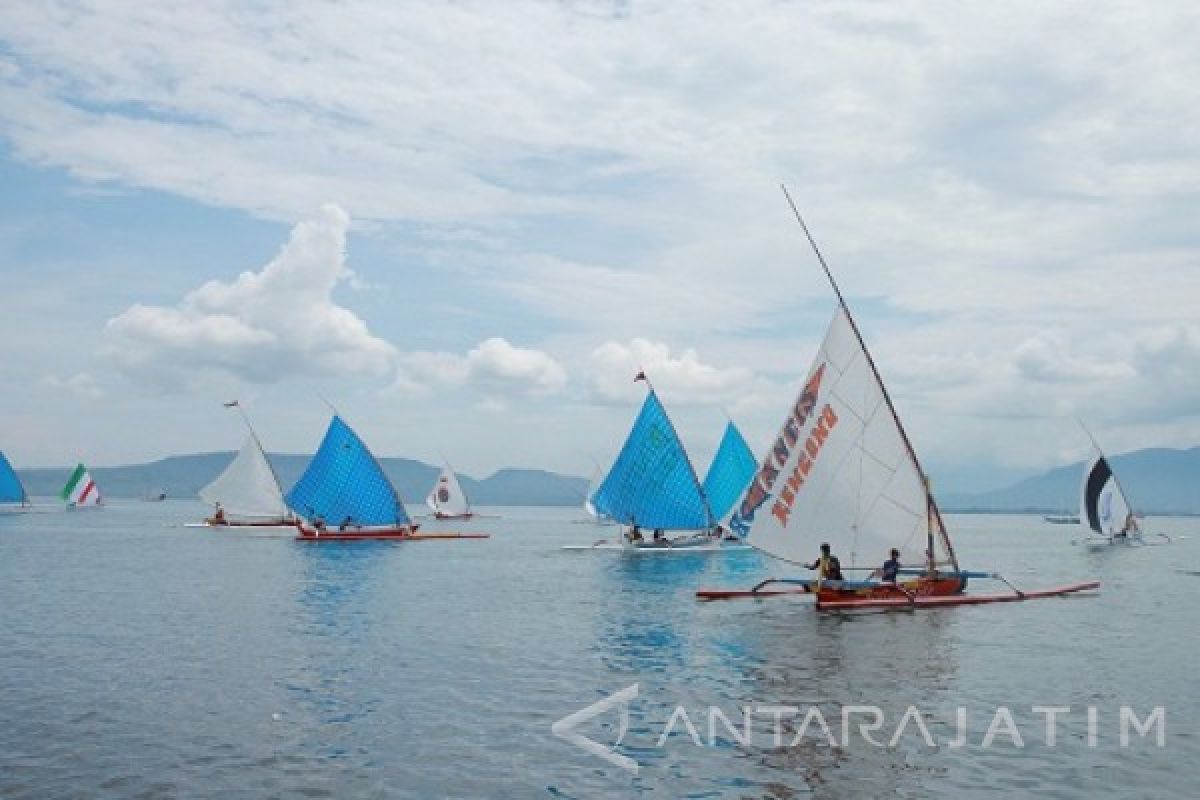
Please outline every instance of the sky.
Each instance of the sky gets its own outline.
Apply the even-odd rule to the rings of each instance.
[[[136,463],[178,453],[236,449],[244,432],[223,401],[239,399],[271,451],[312,452],[334,406],[379,454],[448,462],[477,478],[509,465],[585,474],[614,457],[646,391],[632,376],[646,370],[701,470],[731,418],[759,453],[779,429],[834,310],[835,299],[779,188],[786,183],[831,265],[934,484],[973,491],[1084,457],[1090,446],[1074,419],[1084,418],[1108,451],[1200,445],[1200,47],[1200,9],[1191,3],[717,2],[412,2],[135,4],[99,1],[7,3],[0,35],[0,271],[7,301],[1,319],[0,446],[17,466]]]

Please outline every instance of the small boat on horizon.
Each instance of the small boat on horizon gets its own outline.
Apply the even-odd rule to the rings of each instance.
[[[475,517],[468,498],[451,466],[447,463],[441,471],[426,499],[426,504],[436,520],[467,520]]]
[[[1061,515],[1046,515],[1042,517],[1044,521],[1051,524],[1080,524],[1080,517],[1072,514],[1063,514]]]
[[[79,463],[73,471],[59,494],[60,498],[66,503],[66,508],[71,511],[82,510],[98,510],[103,509],[104,505],[99,489],[84,464]]]
[[[1114,471],[1092,434],[1084,427],[1094,449],[1094,458],[1084,466],[1080,491],[1080,515],[1075,519],[1087,529],[1088,535],[1082,542],[1090,548],[1104,548],[1115,545],[1138,546],[1169,543],[1171,538],[1163,533],[1153,534],[1164,541],[1147,542],[1139,521],[1145,516],[1134,511]]]

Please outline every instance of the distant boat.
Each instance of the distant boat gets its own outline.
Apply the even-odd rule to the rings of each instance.
[[[2,451],[0,451],[0,512],[25,511],[31,507],[24,487],[16,473]]]
[[[1042,517],[1044,521],[1051,524],[1080,524],[1080,517],[1076,515],[1065,514],[1063,515],[1046,515]]]
[[[487,534],[434,533],[420,534],[382,468],[363,441],[339,416],[335,414],[318,449],[302,476],[286,496],[287,505],[302,519],[297,523],[298,539],[310,541],[337,541],[375,539],[486,538]]]
[[[1131,545],[1135,546],[1147,544],[1139,522],[1141,515],[1134,512],[1128,499],[1116,475],[1093,436],[1089,433],[1095,452],[1093,459],[1084,468],[1080,492],[1080,518],[1090,533],[1085,542],[1088,546]],[[1157,538],[1171,541],[1165,534],[1156,534]]]
[[[69,477],[66,484],[60,492],[60,498],[66,502],[68,510],[98,509],[103,507],[103,501],[99,490],[90,474],[84,465],[80,462]]]
[[[146,502],[161,502],[165,500],[167,496],[167,491],[164,489],[159,489],[155,490],[149,490],[143,495],[141,499]]]
[[[296,519],[288,510],[278,478],[247,415],[236,400],[224,405],[228,408],[236,408],[248,430],[248,437],[241,449],[221,473],[197,493],[204,501],[213,505],[214,513],[199,526],[232,528],[293,527]]]
[[[676,551],[725,549],[717,532],[717,520],[685,450],[656,392],[642,371],[634,380],[646,380],[648,392],[640,412],[611,468],[590,499],[596,512],[628,527],[619,545],[603,541],[587,546],[566,546],[572,550],[621,548],[628,551],[655,550]],[[682,536],[668,536],[668,532],[683,532]]]
[[[442,470],[426,499],[426,503],[437,519],[455,519],[466,520],[474,516],[468,499],[452,468],[447,464]]]

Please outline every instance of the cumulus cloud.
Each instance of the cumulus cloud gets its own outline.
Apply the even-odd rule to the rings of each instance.
[[[750,388],[754,378],[752,371],[744,367],[721,368],[702,362],[694,349],[688,348],[673,357],[667,344],[634,337],[627,344],[608,340],[591,353],[592,367],[591,389],[594,399],[601,403],[626,403],[641,392],[633,380],[639,370],[643,370],[656,388],[668,395],[673,404],[718,404],[735,400]]]
[[[388,376],[393,369],[397,352],[391,344],[371,334],[365,322],[351,311],[334,303],[331,295],[337,285],[353,277],[345,262],[345,240],[350,218],[336,205],[326,205],[312,218],[296,225],[279,253],[258,272],[244,272],[231,282],[210,281],[186,295],[176,307],[135,305],[107,322],[106,332],[112,352],[122,367],[134,373],[157,377],[168,382],[187,372],[202,369],[218,369],[253,382],[273,382],[291,374]]]
[[[514,346],[504,338],[492,337],[481,342],[464,355],[445,352],[415,352],[406,354],[401,358],[402,372],[398,384],[401,389],[417,389],[429,386],[456,387],[469,386],[489,397],[494,407],[501,396],[518,396],[541,397],[559,393],[566,387],[568,380],[567,371],[555,358],[540,350]]]

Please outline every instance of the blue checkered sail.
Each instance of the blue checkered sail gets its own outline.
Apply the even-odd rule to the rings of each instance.
[[[363,526],[408,525],[410,520],[403,505],[381,467],[363,442],[341,418],[335,415],[318,450],[299,480],[286,497],[287,504],[298,514],[311,521],[319,517],[329,526],[339,526],[344,523]]]
[[[655,392],[651,389],[628,437],[607,476],[592,496],[592,503],[598,512],[626,525],[636,524],[646,529],[697,530],[709,528],[714,524],[713,516],[683,446]]]
[[[757,470],[757,459],[734,423],[730,421],[725,429],[722,439],[704,480],[703,489],[714,516],[718,520],[723,519],[743,493]]]
[[[0,451],[0,503],[27,503],[27,497],[23,486],[4,454]]]

